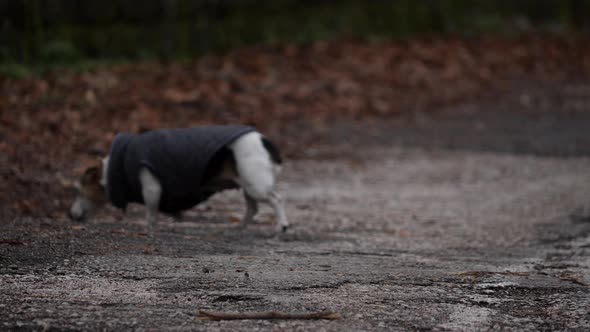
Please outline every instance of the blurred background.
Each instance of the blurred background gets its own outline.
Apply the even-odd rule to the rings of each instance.
[[[461,0],[433,1],[423,0],[321,1],[293,0],[153,0],[135,1],[111,0],[0,0],[0,176],[7,189],[0,193],[0,209],[3,216],[28,215],[62,217],[71,201],[71,182],[87,164],[106,154],[112,137],[119,131],[139,132],[155,128],[197,125],[205,123],[245,123],[254,125],[278,142],[288,157],[312,157],[314,145],[333,134],[337,123],[359,123],[364,119],[391,119],[411,114],[414,119],[466,100],[480,100],[511,91],[514,82],[558,85],[587,79],[590,68],[590,45],[587,32],[590,27],[590,1],[580,0],[475,1]],[[519,93],[518,102],[534,106],[534,98]]]
[[[240,47],[256,44],[277,45],[288,43],[301,44],[343,36],[352,36],[375,42],[391,38],[408,38],[422,34],[454,34],[467,37],[482,33],[496,33],[511,35],[536,27],[555,32],[587,28],[589,23],[590,2],[583,0],[476,1],[456,0],[441,1],[409,0],[336,1],[332,0],[309,1],[293,0],[260,1],[250,0],[148,0],[139,3],[120,0],[103,1],[99,0],[78,1],[74,0],[2,0],[0,4],[1,25],[0,59],[4,75],[23,76],[29,68],[18,64],[34,65],[41,69],[93,60],[189,59],[204,54],[224,52]]]
[[[556,32],[587,28],[590,22],[590,2],[583,0],[476,1],[458,0],[437,1],[417,0],[373,0],[369,1],[333,0],[308,1],[304,0],[283,0],[267,1],[245,0],[147,0],[140,3],[121,0],[102,1],[98,0],[1,0],[0,4],[1,26],[0,60],[4,74],[23,75],[28,68],[17,66],[23,64],[40,68],[62,65],[72,66],[72,62],[94,60],[188,59],[213,52],[218,53],[253,44],[278,45],[289,43],[306,43],[344,36],[356,37],[375,42],[390,38],[408,38],[423,34],[453,34],[468,37],[483,33],[513,34],[536,28]]]

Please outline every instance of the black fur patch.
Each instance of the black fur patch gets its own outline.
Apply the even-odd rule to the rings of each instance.
[[[272,159],[276,164],[280,164],[282,163],[282,159],[278,147],[271,142],[270,140],[263,136],[261,138],[262,143],[264,147],[269,153]]]

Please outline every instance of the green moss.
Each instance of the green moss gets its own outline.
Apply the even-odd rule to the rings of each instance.
[[[21,64],[8,62],[6,63],[0,63],[0,76],[6,77],[14,79],[20,79],[25,78],[31,75],[31,71],[29,67]]]
[[[59,40],[54,40],[42,44],[39,51],[39,58],[42,63],[51,64],[55,63],[59,63],[63,64],[75,62],[80,59],[80,53],[72,43],[67,41]]]

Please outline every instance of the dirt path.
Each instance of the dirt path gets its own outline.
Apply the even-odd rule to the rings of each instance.
[[[588,152],[588,95],[586,86],[572,85],[549,97],[538,86],[523,100],[522,93],[503,96],[500,109],[476,114],[470,111],[481,104],[464,104],[447,114],[410,118],[384,123],[369,122],[357,127],[347,124],[335,126],[324,144],[309,152],[309,158],[287,163],[281,185],[288,202],[288,213],[294,226],[287,235],[277,239],[272,233],[270,209],[263,209],[258,224],[241,232],[232,221],[239,217],[244,207],[239,192],[229,192],[216,197],[204,208],[190,212],[185,222],[161,221],[155,240],[144,237],[141,210],[133,211],[123,220],[111,212],[84,226],[67,221],[24,218],[3,222],[0,237],[0,329],[34,330],[52,329],[161,330],[409,330],[424,329],[447,330],[589,330],[590,222],[586,222],[590,200],[590,156]],[[335,311],[344,317],[338,321],[249,321],[209,322],[196,319],[197,309],[228,311],[284,311],[288,312]],[[528,111],[531,101],[549,109],[557,107],[564,112],[545,113],[540,106]]]

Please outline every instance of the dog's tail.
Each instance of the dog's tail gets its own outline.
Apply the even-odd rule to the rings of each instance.
[[[264,147],[266,149],[274,163],[280,165],[283,161],[281,156],[280,151],[276,145],[274,143],[264,136],[261,136],[261,140]]]

